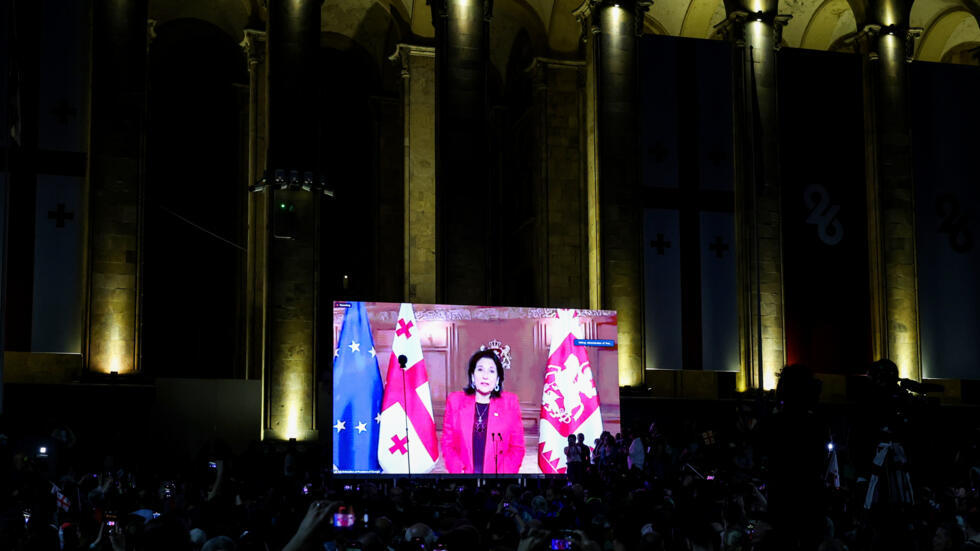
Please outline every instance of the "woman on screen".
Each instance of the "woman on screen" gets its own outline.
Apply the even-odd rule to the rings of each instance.
[[[442,437],[442,451],[448,472],[458,474],[493,474],[518,473],[524,456],[524,435],[519,400],[515,394],[502,391],[504,373],[501,362],[496,353],[491,349],[479,351],[470,358],[468,366],[468,385],[460,392],[453,392],[447,398]]]

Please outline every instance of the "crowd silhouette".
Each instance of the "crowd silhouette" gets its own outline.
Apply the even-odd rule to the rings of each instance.
[[[941,449],[930,450],[922,437],[928,402],[901,388],[887,361],[871,367],[866,390],[847,411],[830,416],[820,404],[820,381],[804,366],[786,366],[775,392],[753,391],[716,405],[728,413],[694,418],[675,414],[668,405],[658,406],[639,427],[625,418],[622,434],[605,433],[593,443],[571,437],[565,452],[571,465],[567,477],[485,478],[342,479],[330,476],[330,461],[321,446],[305,443],[254,444],[234,455],[217,438],[195,457],[173,465],[152,460],[153,449],[86,450],[83,436],[62,425],[44,436],[17,434],[8,428],[0,443],[3,502],[0,548],[21,551],[126,551],[427,550],[712,550],[980,550],[980,515],[975,481],[980,472],[976,433],[968,432]]]

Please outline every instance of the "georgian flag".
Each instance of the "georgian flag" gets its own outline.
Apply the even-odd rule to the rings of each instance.
[[[57,504],[59,508],[65,511],[69,511],[71,505],[70,501],[61,491],[57,486],[52,483],[51,494],[56,497]]]
[[[544,474],[560,474],[566,472],[566,459],[564,453],[569,435],[583,433],[587,444],[600,437],[603,430],[598,395],[585,347],[575,345],[575,339],[582,338],[577,312],[573,310],[558,310],[556,317],[558,321],[553,327],[549,357],[544,379],[538,450],[538,464]]]
[[[378,458],[383,471],[389,473],[425,473],[432,469],[439,457],[438,444],[427,372],[421,346],[419,331],[412,304],[402,303],[395,329],[395,336],[389,358],[386,382],[380,416],[380,435],[378,445]],[[401,368],[397,358],[401,355],[407,356],[406,370]],[[408,434],[406,434],[406,410],[408,419]]]

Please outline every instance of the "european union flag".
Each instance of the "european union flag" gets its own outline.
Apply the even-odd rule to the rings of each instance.
[[[334,356],[333,373],[333,464],[336,471],[381,471],[377,456],[379,433],[378,422],[383,395],[383,387],[366,310],[363,302],[351,302],[345,313],[340,334]]]

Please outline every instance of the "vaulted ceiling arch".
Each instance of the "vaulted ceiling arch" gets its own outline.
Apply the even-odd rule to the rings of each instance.
[[[842,37],[857,30],[857,25],[853,9],[847,0],[824,0],[811,16],[799,38],[799,47],[820,50],[829,50]]]
[[[964,43],[968,44],[980,41],[980,29],[977,24],[977,20],[971,12],[961,5],[954,5],[935,15],[926,27],[916,49],[916,59],[926,61],[941,62],[948,51]]]
[[[150,0],[148,4],[148,18],[155,21],[159,25],[179,19],[194,19],[207,22],[217,27],[233,39],[239,42],[242,38],[242,32],[248,25],[250,21],[264,19],[264,14],[259,12],[259,7],[254,4],[254,0],[216,0],[205,2],[201,2],[197,0]]]

